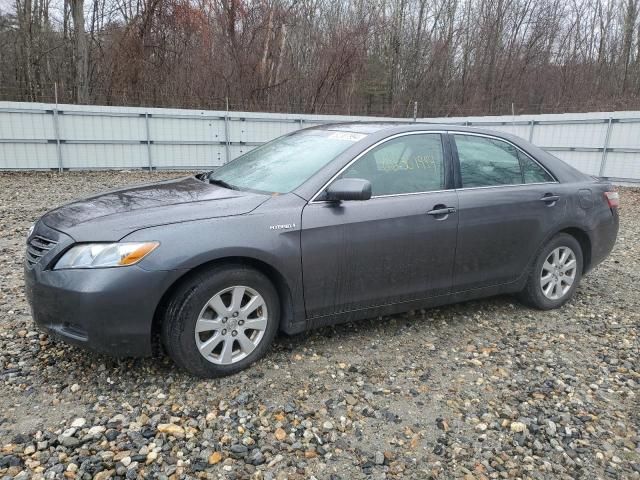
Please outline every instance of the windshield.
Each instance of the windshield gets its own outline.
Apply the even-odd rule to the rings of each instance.
[[[305,130],[293,134],[278,138],[251,151],[224,165],[209,175],[209,181],[216,182],[223,186],[241,190],[245,189],[276,193],[287,193],[298,187],[324,166],[357,141],[367,136],[359,133],[322,130]]]

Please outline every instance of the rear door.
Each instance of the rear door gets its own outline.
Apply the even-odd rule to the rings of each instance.
[[[412,133],[393,137],[378,144],[357,159],[335,178],[364,178],[372,183],[372,199],[364,201],[345,201],[338,203],[322,201],[322,196],[305,207],[302,214],[302,255],[305,303],[308,317],[316,317],[446,294],[450,292],[457,228],[457,196],[452,183],[450,164],[440,133]]]
[[[551,174],[532,158],[512,144],[502,139],[485,135],[465,133],[452,133],[452,137],[458,177],[459,225],[457,248],[454,266],[454,291],[461,291],[487,286],[509,283],[517,280],[540,245],[555,225],[561,222],[565,214],[567,199]]]

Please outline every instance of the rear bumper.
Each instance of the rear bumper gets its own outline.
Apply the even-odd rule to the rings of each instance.
[[[149,356],[152,352],[152,323],[156,308],[164,293],[180,273],[173,271],[147,271],[137,266],[87,270],[48,270],[37,267],[30,268],[25,265],[24,275],[27,298],[31,307],[33,319],[38,326],[66,342],[101,353],[119,357],[136,356]]]
[[[619,228],[619,214],[615,209],[608,218],[600,222],[595,229],[589,231],[589,235],[591,242],[591,259],[587,271],[592,269],[603,261],[611,252],[615,244]]]

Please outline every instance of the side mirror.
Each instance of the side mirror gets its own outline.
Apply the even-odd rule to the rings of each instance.
[[[355,178],[342,178],[332,183],[326,190],[326,200],[330,201],[357,200],[367,200],[371,198],[372,190],[371,184],[368,180]]]

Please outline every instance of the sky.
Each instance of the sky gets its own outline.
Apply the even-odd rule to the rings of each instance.
[[[61,21],[62,16],[62,12],[63,0],[49,0],[49,11],[50,19],[53,25],[56,25],[58,21]],[[11,14],[15,13],[15,4],[16,0],[0,0],[0,13],[3,14],[11,13]]]
[[[1,12],[5,13],[10,11],[14,11],[14,2],[11,0],[0,0],[0,12]]]

